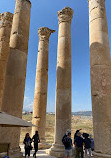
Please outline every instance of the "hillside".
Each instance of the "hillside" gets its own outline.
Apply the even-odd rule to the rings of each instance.
[[[72,115],[77,116],[92,116],[92,111],[80,111],[76,112],[72,112]]]

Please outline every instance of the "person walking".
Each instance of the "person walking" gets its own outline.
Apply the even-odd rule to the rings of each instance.
[[[77,136],[74,141],[74,143],[76,151],[76,158],[83,158],[83,138],[81,137],[81,133],[79,132],[78,131]]]
[[[33,157],[37,158],[36,157],[36,154],[38,150],[38,143],[40,143],[40,141],[38,131],[35,131],[35,134],[32,138],[33,143],[34,141],[34,147],[35,153],[34,151]]]
[[[30,150],[32,150],[32,146],[31,145],[32,141],[29,135],[29,133],[26,133],[26,134],[25,138],[23,142],[25,145],[25,156],[26,158],[28,154],[28,158],[30,157]]]
[[[66,131],[66,133],[63,137],[62,141],[64,145],[65,149],[65,158],[72,158],[72,142],[71,135],[71,131]]]

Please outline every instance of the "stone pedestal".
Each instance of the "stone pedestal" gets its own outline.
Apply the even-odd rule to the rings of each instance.
[[[16,0],[16,4],[15,9],[12,26],[12,28],[10,40],[10,53],[8,59],[7,67],[6,72],[4,87],[2,102],[2,108],[1,106],[2,111],[7,112],[7,113],[20,118],[22,117],[22,112],[24,95],[25,83],[26,72],[27,58],[28,46],[29,34],[30,18],[30,14],[31,4],[29,0]],[[3,142],[10,142],[10,150],[16,153],[17,154],[16,150],[19,153],[19,145],[20,133],[20,128],[2,128],[0,131],[0,141]],[[19,156],[19,155],[18,153],[18,158]]]
[[[93,115],[94,136],[94,157],[97,158],[107,157],[111,158],[111,140],[110,142],[111,136],[111,70],[110,53],[109,42],[108,31],[106,13],[105,4],[105,0],[89,0],[89,23],[90,43],[90,64],[91,84],[92,105]]]
[[[59,24],[58,43],[57,65],[57,71],[56,90],[56,103],[55,122],[55,138],[54,143],[50,150],[47,151],[47,153],[53,156],[60,157],[64,157],[64,147],[62,143],[62,138],[64,135],[67,129],[71,129],[71,22],[73,14],[73,10],[71,8],[67,7],[58,12]]]
[[[1,106],[2,98],[4,83],[5,78],[5,74],[7,62],[8,57],[10,49],[9,46],[10,37],[12,24],[13,16],[13,14],[8,12],[7,12],[0,14],[1,25],[0,26],[0,112],[1,110]]]
[[[39,126],[37,127],[32,127],[32,135],[34,135],[36,130],[38,130],[40,139],[42,144],[40,145],[39,143],[39,148],[41,145],[42,147],[45,142],[45,134],[46,116],[46,112],[47,98],[47,94],[48,76],[48,62],[49,44],[49,38],[51,34],[51,33],[55,32],[55,31],[45,27],[41,27],[43,28],[38,29],[39,41],[38,55],[37,62],[36,76],[35,91],[34,99],[33,116],[33,124]]]

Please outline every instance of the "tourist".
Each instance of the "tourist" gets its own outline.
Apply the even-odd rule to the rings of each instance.
[[[65,149],[65,158],[72,158],[72,142],[71,135],[71,131],[67,130],[69,131],[66,131],[66,133],[63,137],[62,141],[64,145]]]
[[[74,143],[76,151],[76,158],[81,158],[79,157],[83,158],[83,138],[81,137],[81,133],[79,132],[78,131],[77,136],[74,141]]]
[[[87,152],[89,152],[89,157],[91,158],[91,141],[89,137],[88,139],[89,135],[90,134],[84,133],[83,134],[84,139],[85,137],[84,141],[85,153],[85,158],[87,158],[88,154],[87,156]]]
[[[91,134],[90,133],[89,137],[91,141],[91,150],[94,151],[94,139],[93,139]]]
[[[83,129],[81,129],[78,130],[77,129],[74,135],[74,139],[75,141],[76,137],[79,137],[77,136],[78,132],[81,132],[79,131]]]
[[[25,156],[26,158],[28,154],[28,158],[30,157],[30,150],[32,150],[32,146],[31,145],[32,141],[29,135],[29,133],[26,133],[26,134],[25,138],[23,142],[25,145]]]
[[[38,150],[38,144],[40,141],[38,131],[35,131],[35,134],[32,138],[32,139],[34,143],[34,147],[35,153],[34,151],[33,157],[37,158],[36,157],[36,154]]]

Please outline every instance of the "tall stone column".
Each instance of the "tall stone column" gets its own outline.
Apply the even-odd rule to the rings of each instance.
[[[28,0],[16,0],[16,3],[14,15],[13,19],[12,28],[10,40],[10,52],[7,65],[5,80],[3,95],[2,104],[2,111],[4,111],[11,115],[16,116],[20,118],[22,117],[22,113],[24,94],[25,84],[26,70],[27,62],[28,44],[29,36],[30,16],[31,2]],[[3,139],[0,138],[0,141],[3,142],[9,142],[11,143],[10,150],[10,155],[17,154],[17,151],[19,151],[19,144],[20,132],[20,128],[7,128],[7,130],[2,128],[4,131],[0,132],[0,137],[2,137]],[[6,137],[7,133],[9,135]],[[12,154],[11,152],[12,150]],[[15,154],[14,152],[15,150]]]
[[[13,16],[13,14],[8,12],[7,12],[0,14],[1,25],[0,28],[0,112],[1,110],[1,106],[2,98],[3,90],[5,75],[6,68],[7,62],[8,57],[10,49],[9,46],[10,37],[12,24]]]
[[[105,5],[105,0],[89,0],[89,24],[90,44],[90,64],[91,82],[91,86],[92,104],[93,116],[94,136],[94,145],[95,143],[94,152],[94,157],[97,158],[103,158],[101,157],[107,158],[111,158],[111,107],[111,69],[110,54],[109,41],[108,32],[107,21]]]
[[[48,62],[49,44],[49,38],[51,34],[52,33],[56,31],[50,29],[46,27],[41,27],[43,28],[38,29],[39,41],[38,55],[37,62],[36,76],[35,91],[34,99],[33,116],[33,124],[37,125],[39,127],[33,127],[32,130],[32,134],[35,134],[35,131],[38,129],[41,142],[44,142],[45,140],[45,134],[46,116],[46,112],[47,98],[47,94],[48,76]]]
[[[55,122],[55,138],[54,143],[50,150],[49,149],[49,154],[53,156],[59,157],[63,157],[64,155],[64,147],[62,143],[62,138],[64,135],[67,129],[71,129],[71,22],[73,15],[73,11],[71,8],[67,7],[58,12],[59,24],[58,43],[57,65],[57,70],[56,89],[56,103]]]

